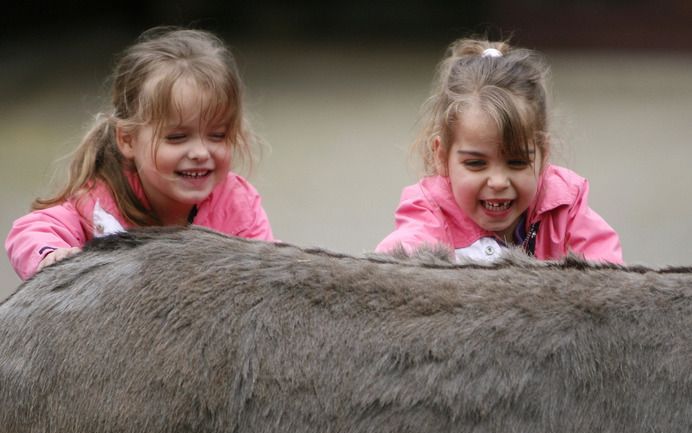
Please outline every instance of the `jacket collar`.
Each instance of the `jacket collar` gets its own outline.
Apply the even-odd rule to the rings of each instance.
[[[529,222],[532,223],[541,220],[543,215],[565,205],[569,205],[575,201],[579,192],[579,190],[573,186],[581,184],[584,180],[574,172],[551,165],[547,165],[541,174],[538,186],[538,192],[533,203],[529,208],[528,213],[530,215]]]
[[[459,208],[453,195],[449,178],[444,176],[435,175],[426,177],[421,180],[421,190],[427,201],[437,207],[444,217],[455,246],[466,246],[483,237],[494,237],[494,233],[484,230]],[[578,189],[571,187],[581,178],[573,172],[566,170],[562,170],[552,165],[547,165],[541,174],[538,184],[538,192],[527,213],[530,217],[525,220],[525,230],[531,224],[541,220],[544,214],[550,212],[559,207],[573,203],[578,193]]]

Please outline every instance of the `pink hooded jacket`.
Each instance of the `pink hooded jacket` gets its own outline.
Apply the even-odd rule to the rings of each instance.
[[[57,248],[81,247],[90,239],[131,228],[119,211],[110,190],[103,184],[98,183],[80,200],[71,199],[60,205],[41,210],[34,211],[16,220],[6,239],[5,246],[11,264],[19,276],[25,281],[37,271],[38,264],[46,255]],[[266,214],[261,205],[261,198],[253,186],[237,174],[229,173],[226,179],[214,188],[209,196],[196,206],[197,211],[191,223],[210,228],[229,235],[264,240],[273,240],[273,234]],[[147,201],[138,177],[133,174],[128,174],[128,178],[135,193],[145,206]]]
[[[623,262],[619,236],[601,217],[588,206],[588,181],[567,168],[549,165],[544,170],[539,181],[538,192],[535,200],[526,213],[526,232],[535,223],[539,223],[535,239],[534,255],[541,260],[559,259],[572,252],[591,261],[601,261],[619,264]],[[405,188],[402,193],[400,203],[395,213],[396,229],[377,246],[377,252],[388,252],[401,245],[407,252],[426,244],[431,245],[438,243],[446,244],[458,252],[478,242],[493,239],[494,234],[481,228],[459,208],[453,196],[448,177],[430,175],[416,184]],[[486,246],[488,255],[493,253],[493,247]]]

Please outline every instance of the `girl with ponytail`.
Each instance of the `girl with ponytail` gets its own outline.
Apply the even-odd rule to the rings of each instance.
[[[22,279],[27,279],[42,267],[78,252],[89,239],[140,226],[197,224],[234,236],[267,240],[274,238],[258,192],[245,179],[231,171],[231,164],[251,163],[255,138],[245,119],[242,97],[243,88],[233,56],[221,40],[209,32],[189,29],[161,27],[144,32],[118,59],[111,78],[111,106],[108,112],[97,115],[94,123],[74,153],[65,186],[51,197],[34,200],[32,212],[15,221],[5,244],[11,264]]]

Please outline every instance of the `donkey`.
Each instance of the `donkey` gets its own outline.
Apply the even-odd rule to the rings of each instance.
[[[372,255],[360,257],[295,246],[232,238],[201,228],[143,229],[95,240],[79,254],[47,268],[25,283],[0,305],[0,430],[7,433],[360,432],[624,432],[692,432],[692,269],[631,267],[587,263],[571,256],[561,262],[540,262],[512,257],[492,265],[447,263],[443,260]]]

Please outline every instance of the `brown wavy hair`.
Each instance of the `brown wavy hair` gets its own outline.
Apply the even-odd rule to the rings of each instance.
[[[475,106],[488,114],[497,126],[503,141],[502,154],[528,159],[530,145],[535,144],[545,160],[549,149],[547,96],[547,80],[549,68],[542,55],[535,51],[521,48],[513,48],[507,41],[493,42],[486,39],[465,38],[453,42],[448,48],[445,56],[438,66],[432,94],[423,106],[422,115],[422,127],[412,146],[412,152],[422,159],[423,170],[426,175],[440,174],[440,165],[433,149],[433,141],[439,136],[444,154],[447,155],[454,140],[453,127],[465,110]],[[498,50],[501,56],[482,55],[486,49]]]

